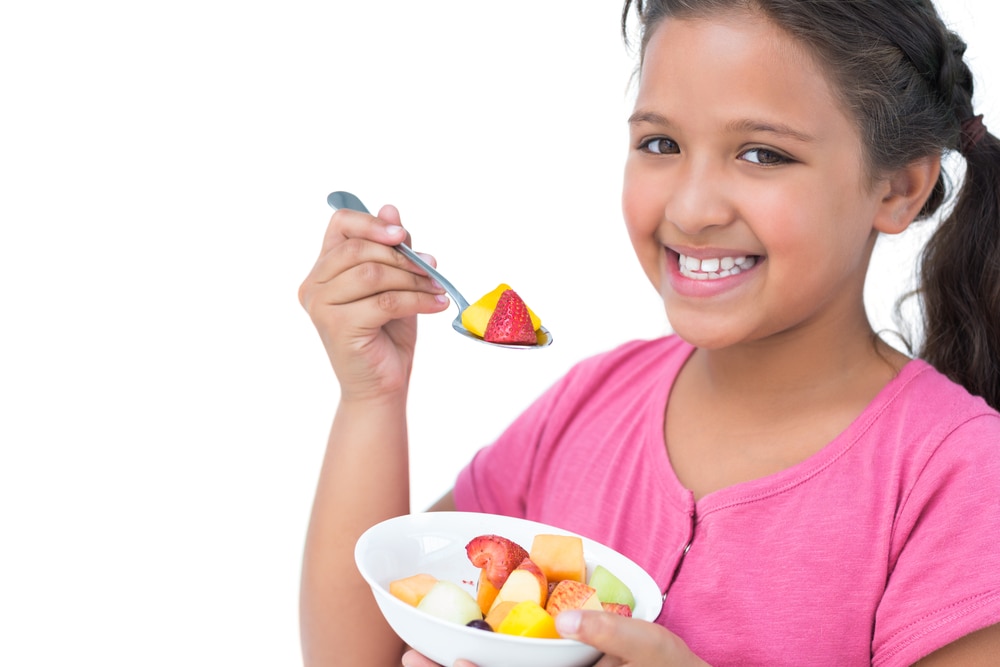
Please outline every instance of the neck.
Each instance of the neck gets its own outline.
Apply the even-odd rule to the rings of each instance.
[[[756,341],[716,350],[698,349],[690,360],[704,383],[703,387],[718,399],[741,404],[755,410],[768,408],[779,411],[818,400],[837,399],[845,395],[865,396],[866,402],[897,374],[908,358],[894,350],[875,335],[863,316],[852,330],[836,327],[818,331],[793,330],[763,341]]]

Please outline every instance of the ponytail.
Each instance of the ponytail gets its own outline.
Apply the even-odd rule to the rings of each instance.
[[[928,241],[921,256],[919,293],[922,303],[924,336],[919,355],[952,380],[966,387],[970,392],[981,396],[995,409],[1000,410],[1000,139],[986,132],[979,116],[962,125],[961,148],[967,164],[964,180],[953,208]]]

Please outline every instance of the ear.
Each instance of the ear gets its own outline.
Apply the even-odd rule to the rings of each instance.
[[[939,155],[921,157],[898,170],[889,174],[884,180],[884,195],[876,215],[873,225],[877,231],[888,234],[898,234],[905,230],[918,214],[937,183],[941,168],[941,159]]]

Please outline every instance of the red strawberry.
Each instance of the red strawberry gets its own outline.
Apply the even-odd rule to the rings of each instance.
[[[502,293],[495,309],[489,320],[483,336],[484,340],[495,343],[529,345],[537,345],[537,338],[526,306],[522,299],[512,290],[508,289]]]
[[[518,544],[504,537],[490,534],[473,538],[467,545],[466,549],[468,557],[472,564],[483,569],[488,580],[497,589],[501,588],[509,575],[528,556],[528,552]]]

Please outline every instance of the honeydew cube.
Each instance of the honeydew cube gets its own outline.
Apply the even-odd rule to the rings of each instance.
[[[597,564],[588,583],[592,588],[596,589],[601,602],[627,605],[633,611],[635,607],[634,595],[625,583],[603,566]]]
[[[441,580],[434,584],[418,604],[417,608],[436,617],[462,625],[466,625],[470,620],[482,620],[483,616],[478,604],[474,598],[465,590],[456,584],[446,580]]]

